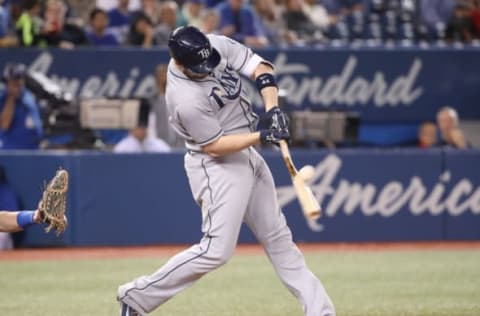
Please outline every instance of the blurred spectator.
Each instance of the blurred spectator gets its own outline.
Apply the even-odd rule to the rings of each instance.
[[[119,42],[124,42],[126,35],[128,32],[128,28],[130,24],[131,17],[131,13],[129,10],[129,0],[118,0],[118,5],[114,8],[108,11],[109,24],[109,30],[113,32],[113,33],[117,38]]]
[[[84,31],[82,28],[72,23],[68,23],[66,20],[67,8],[65,4],[62,0],[47,0],[44,15],[44,21],[41,32],[41,36],[49,46],[58,46],[64,48],[72,48],[79,45],[88,45],[88,40]]]
[[[321,4],[325,7],[329,14],[333,15],[337,15],[340,14],[340,2],[339,4],[338,0],[321,0]]]
[[[285,21],[288,29],[294,32],[298,43],[310,42],[319,41],[322,37],[320,30],[311,20],[307,14],[303,10],[303,0],[286,0],[286,10],[283,15]]]
[[[263,47],[267,45],[268,41],[259,27],[260,23],[259,19],[250,6],[244,3],[244,0],[228,0],[216,6],[220,16],[219,28],[221,34],[230,37],[251,47]]]
[[[117,153],[135,153],[158,152],[170,152],[170,146],[164,141],[158,138],[154,135],[149,135],[147,127],[149,124],[149,119],[151,110],[151,106],[147,100],[143,99],[140,108],[137,126],[130,130],[128,136],[123,139],[117,144],[115,146],[113,150]]]
[[[25,0],[22,4],[23,13],[21,14],[16,23],[16,30],[18,34],[19,39],[22,46],[44,46],[46,45],[45,41],[41,38],[41,29],[43,22],[40,17],[41,9],[41,5],[40,0]]]
[[[42,32],[46,34],[46,36],[50,36],[54,37],[62,31],[64,23],[66,16],[67,8],[62,0],[48,0],[45,7],[44,14],[44,23],[42,27]]]
[[[344,6],[345,7],[349,8],[352,11],[360,11],[364,10],[364,6],[365,2],[364,0],[341,0]],[[405,3],[409,2],[412,3],[416,0],[403,0],[399,2]],[[398,2],[397,0],[386,0],[389,2]]]
[[[155,44],[154,34],[154,28],[152,23],[148,16],[141,12],[139,12],[132,17],[132,21],[130,27],[127,43],[130,45],[139,46],[143,46],[144,48],[148,48]]]
[[[18,45],[18,41],[16,36],[12,33],[10,28],[11,24],[11,20],[10,16],[9,7],[7,7],[1,6],[4,0],[0,0],[0,48],[5,47],[10,47]]]
[[[185,24],[188,25],[194,26],[198,28],[200,28],[202,24],[202,13],[205,7],[205,0],[186,0],[182,7],[182,15],[185,20]]]
[[[114,8],[109,11],[108,10],[109,26],[112,27],[121,27],[128,26],[130,21],[130,17],[131,15],[128,7],[129,5],[129,0],[118,0],[118,5]]]
[[[480,1],[478,0],[471,0],[470,19],[471,22],[473,35],[477,38],[480,38]]]
[[[327,11],[331,15],[348,15],[355,11],[364,11],[364,2],[370,6],[374,3],[378,4],[379,2],[383,4],[389,2],[400,2],[396,0],[321,0],[320,3]],[[320,1],[316,1],[317,3]]]
[[[332,18],[330,17],[326,8],[316,0],[305,0],[303,6],[303,10],[308,16],[315,26],[323,30],[327,29],[332,22]]]
[[[437,123],[441,133],[441,145],[449,145],[461,149],[467,148],[468,146],[466,139],[459,127],[459,119],[456,110],[450,107],[442,107],[437,113]]]
[[[7,8],[8,22],[8,28],[10,32],[16,32],[16,23],[23,12],[23,4],[19,1],[9,1],[7,5],[5,5],[5,0],[3,6],[6,10]]]
[[[159,23],[160,13],[160,2],[155,0],[142,0],[141,3],[141,8],[140,12],[142,12],[148,17],[152,24],[152,25],[156,25]]]
[[[106,12],[102,9],[96,8],[91,12],[90,17],[91,30],[87,34],[90,44],[96,46],[118,46],[119,42],[115,36],[107,31],[108,21],[108,16]]]
[[[472,32],[472,24],[470,18],[470,8],[468,4],[463,2],[459,2],[455,7],[453,15],[449,21],[446,30],[446,36],[447,40],[457,42],[471,42],[473,37]]]
[[[266,36],[268,40],[271,44],[275,44],[290,43],[295,40],[294,34],[286,29],[285,24],[282,19],[282,10],[279,6],[275,4],[274,0],[254,0],[254,7],[255,11],[259,18],[259,27],[261,28],[261,32]]]
[[[92,10],[97,7],[104,9],[106,9],[97,3],[101,2],[99,1],[94,1],[74,0],[67,0],[70,11],[75,13],[73,14],[81,23],[77,22],[77,25],[81,26],[85,26],[86,22],[89,21],[89,15]],[[112,0],[115,1],[117,0]]]
[[[420,0],[420,11],[422,20],[426,25],[429,29],[438,32],[444,30],[453,13],[455,6],[455,0]]]
[[[2,79],[6,86],[6,90],[0,91],[0,149],[36,149],[43,135],[42,124],[40,117],[39,108],[33,96],[24,86],[24,81],[26,73],[26,69],[23,64],[7,63],[3,71]]]
[[[128,136],[122,140],[115,146],[113,151],[116,153],[146,153],[148,152],[153,153],[170,152],[171,150],[167,143],[162,140],[158,138],[152,137],[147,137],[147,128],[144,126],[139,126],[134,128],[130,131]]]
[[[429,148],[435,146],[437,143],[437,130],[436,125],[432,122],[427,121],[421,124],[419,128],[418,135],[418,147],[423,148]]]
[[[154,130],[153,135],[162,139],[168,143],[171,148],[184,148],[184,141],[173,129],[169,123],[169,117],[165,97],[167,70],[167,64],[159,64],[155,70],[155,75],[157,91],[155,95],[150,99],[151,111],[154,115],[152,120],[148,123],[153,126]]]
[[[9,184],[8,184],[3,166],[0,166],[0,210],[16,210],[20,209],[17,196]],[[0,232],[0,250],[7,250],[13,248],[13,243],[12,236],[8,233]]]
[[[206,34],[218,34],[219,18],[218,12],[216,10],[212,9],[207,9],[202,12],[201,22],[202,20],[202,22],[200,26],[201,31]]]
[[[0,37],[4,37],[8,32],[8,20],[9,18],[7,9],[4,7],[3,6],[3,2],[4,1],[0,0]]]
[[[154,41],[156,45],[164,46],[168,46],[168,40],[171,32],[176,28],[177,22],[177,16],[178,6],[175,1],[165,1],[160,5],[159,20],[159,24],[155,27],[154,34],[155,39]]]
[[[90,1],[92,2],[96,2],[96,7],[106,10],[107,12],[115,8],[118,4],[118,0],[98,0],[94,1]],[[128,8],[130,12],[141,9],[141,0],[129,0],[129,3]],[[84,0],[74,0],[77,1],[85,2]]]
[[[226,0],[206,0],[206,7],[208,8],[212,8],[216,7],[216,6]]]

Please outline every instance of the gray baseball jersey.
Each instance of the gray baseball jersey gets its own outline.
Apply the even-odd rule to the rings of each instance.
[[[258,120],[242,90],[239,72],[249,77],[263,59],[244,46],[225,37],[209,35],[212,46],[218,50],[222,58],[212,75],[200,80],[191,80],[182,73],[173,62],[170,62],[167,83],[167,103],[171,117],[170,121],[178,133],[184,137],[189,151],[185,156],[185,167],[193,196],[202,210],[202,230],[204,235],[200,242],[170,259],[167,263],[152,275],[140,277],[119,287],[118,295],[120,300],[142,313],[148,313],[191,285],[202,276],[227,262],[234,252],[242,222],[246,223],[263,246],[280,279],[302,305],[305,316],[328,316],[335,315],[334,307],[319,279],[309,270],[302,255],[292,240],[292,235],[278,204],[273,178],[267,165],[259,153],[251,147],[230,155],[214,158],[201,152],[201,147],[214,141],[224,135],[254,131]]]
[[[242,84],[239,73],[248,77],[252,75],[257,65],[262,61],[261,57],[255,54],[248,48],[226,37],[214,35],[209,35],[212,46],[216,48],[222,57],[220,64],[216,67],[211,75],[203,79],[193,80],[186,77],[174,64],[172,59],[168,68],[167,92],[166,96],[167,104],[170,115],[170,122],[177,132],[185,138],[187,148],[196,151],[200,151],[201,147],[216,140],[223,135],[255,131],[258,119],[256,114],[252,110],[251,104],[242,88]]]

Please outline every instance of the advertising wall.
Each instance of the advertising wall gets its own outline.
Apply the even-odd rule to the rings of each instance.
[[[315,165],[315,176],[311,186],[323,209],[324,215],[317,225],[308,225],[303,217],[286,169],[278,152],[263,152],[264,156],[272,170],[276,182],[279,200],[296,240],[309,242],[342,241],[458,240],[480,239],[480,169],[475,167],[480,160],[480,152],[476,150],[460,151],[445,149],[423,150],[394,149],[380,150],[294,151],[292,156],[299,166],[310,164]],[[25,208],[35,208],[40,196],[43,181],[49,178],[60,165],[70,171],[71,187],[68,204],[70,225],[65,235],[58,240],[53,234],[46,235],[39,226],[26,231],[23,244],[30,246],[72,245],[76,246],[97,245],[139,245],[169,243],[192,243],[200,238],[200,211],[193,201],[183,166],[183,153],[134,155],[116,155],[105,153],[78,152],[69,154],[41,153],[1,153],[0,164],[5,167],[9,183],[18,194]],[[240,242],[253,242],[254,239],[248,229],[242,229]]]
[[[480,75],[479,47],[451,48],[416,48],[395,47],[390,48],[361,48],[355,49],[335,48],[263,50],[258,53],[275,63],[280,87],[286,91],[291,109],[343,109],[360,112],[365,121],[420,121],[434,118],[436,110],[442,106],[449,105],[459,109],[461,118],[472,119],[480,118],[477,101],[479,97]],[[153,74],[156,64],[169,62],[167,50],[132,49],[98,49],[56,50],[12,50],[0,55],[0,66],[11,60],[23,62],[32,70],[41,72],[53,78],[74,95],[83,97],[102,96],[143,96],[153,93],[155,84]],[[245,81],[244,86],[256,104],[260,104],[256,90],[250,82]]]

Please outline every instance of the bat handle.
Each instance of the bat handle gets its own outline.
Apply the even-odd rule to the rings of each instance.
[[[287,142],[285,140],[281,140],[279,144],[284,161],[289,173],[292,177],[296,176],[298,172],[293,162],[288,146]]]

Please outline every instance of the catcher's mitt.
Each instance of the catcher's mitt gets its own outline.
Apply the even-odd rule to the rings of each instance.
[[[41,220],[49,225],[44,229],[47,233],[54,229],[56,230],[57,236],[64,232],[67,226],[67,219],[65,214],[66,208],[66,203],[68,188],[68,171],[64,169],[59,169],[51,181],[45,187],[42,198],[39,204],[38,208]]]

